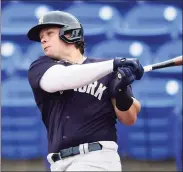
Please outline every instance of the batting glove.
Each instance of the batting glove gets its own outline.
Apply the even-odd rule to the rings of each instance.
[[[115,58],[113,64],[114,67],[113,68],[114,71],[117,71],[117,69],[123,67],[123,68],[126,67],[130,68],[134,75],[135,75],[135,79],[138,80],[140,80],[142,77],[144,73],[144,70],[138,59],[134,58]]]
[[[116,107],[121,111],[125,111],[129,109],[133,103],[133,100],[131,96],[127,90],[128,85],[132,84],[136,77],[133,72],[131,68],[132,67],[120,67],[122,68],[118,68],[117,71],[116,77],[111,83],[110,87],[112,87],[112,96],[113,94],[116,100]]]

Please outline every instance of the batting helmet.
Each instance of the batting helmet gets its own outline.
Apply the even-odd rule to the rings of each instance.
[[[27,35],[30,40],[36,41],[40,42],[40,39],[39,34],[42,28],[45,28],[51,26],[57,26],[61,28],[60,31],[59,35],[60,39],[61,39],[67,43],[74,43],[83,41],[84,43],[83,32],[83,28],[78,19],[74,16],[69,13],[61,11],[51,11],[46,14],[39,19],[39,23],[28,31]],[[70,35],[72,36],[68,38],[64,35],[68,33],[72,34]]]

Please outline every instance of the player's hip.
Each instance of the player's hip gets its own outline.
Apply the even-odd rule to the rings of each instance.
[[[81,144],[77,147],[65,149],[64,151],[62,150],[58,153],[50,153],[47,157],[47,158],[51,165],[51,169],[55,172],[58,168],[60,170],[69,168],[70,169],[71,169],[75,166],[79,165],[78,170],[82,169],[83,165],[89,167],[87,168],[91,168],[93,165],[91,164],[95,164],[96,168],[98,167],[98,170],[104,169],[104,171],[111,168],[112,167],[107,165],[110,164],[115,164],[117,172],[118,171],[120,171],[121,167],[120,158],[117,152],[118,146],[115,141],[98,141],[100,142],[87,143]],[[78,149],[78,150],[75,149],[79,148]]]

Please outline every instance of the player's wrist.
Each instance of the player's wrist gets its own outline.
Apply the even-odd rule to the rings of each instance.
[[[133,102],[133,98],[128,94],[127,89],[122,89],[124,90],[120,90],[116,93],[115,97],[116,101],[116,107],[121,111],[125,111],[130,110],[128,109],[132,106]]]

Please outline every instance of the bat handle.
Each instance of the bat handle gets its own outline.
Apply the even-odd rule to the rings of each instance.
[[[152,67],[152,65],[148,65],[143,67],[144,68],[144,72],[148,72],[153,70]]]

